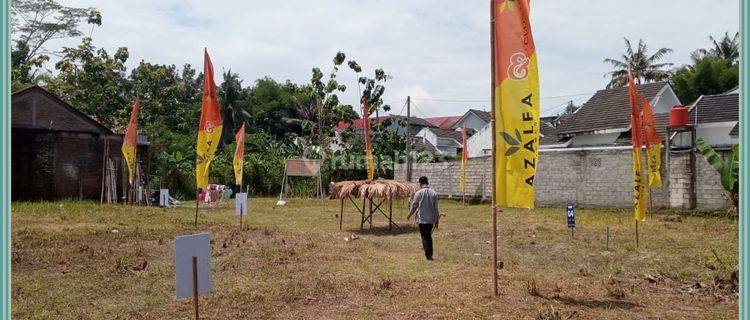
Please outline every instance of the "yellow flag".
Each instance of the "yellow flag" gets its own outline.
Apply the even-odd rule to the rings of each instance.
[[[213,67],[209,56],[206,50],[204,54],[204,82],[202,107],[196,149],[196,182],[199,189],[205,188],[208,184],[209,167],[218,146],[222,131],[223,125],[223,121],[218,103],[216,86],[213,77]]]
[[[245,127],[244,122],[235,137],[236,143],[236,147],[233,160],[233,165],[236,185],[241,186],[242,184],[243,171],[244,161],[244,143]]]
[[[362,102],[363,122],[363,130],[365,146],[366,159],[367,179],[370,180],[374,179],[375,171],[375,164],[374,157],[372,149],[371,134],[371,129],[369,115],[369,107],[363,98]]]
[[[132,107],[130,119],[122,145],[121,150],[128,168],[128,180],[130,185],[134,184],[135,172],[135,166],[137,142],[137,127],[139,110],[141,102],[140,103],[140,98],[137,97]]]
[[[466,172],[468,161],[468,154],[467,135],[467,129],[464,125],[461,132],[462,136],[462,154],[460,172],[459,185],[462,191],[465,192],[466,182]]]
[[[494,180],[495,186],[495,205],[510,207],[533,208],[535,204],[534,181],[538,156],[540,121],[539,79],[536,53],[529,20],[529,0],[493,0],[492,57],[494,99],[493,103],[494,137],[493,153],[495,164]]]
[[[646,216],[646,208],[648,197],[647,183],[643,175],[642,156],[641,150],[643,145],[642,114],[641,108],[639,104],[637,90],[631,73],[628,72],[629,95],[631,107],[631,136],[633,148],[632,155],[633,162],[632,167],[634,182],[633,186],[634,208],[634,216],[637,221],[644,221]]]
[[[661,157],[662,139],[656,130],[655,122],[653,114],[653,110],[647,99],[643,98],[643,121],[644,127],[648,169],[648,183],[650,188],[659,188],[662,186],[661,171]]]

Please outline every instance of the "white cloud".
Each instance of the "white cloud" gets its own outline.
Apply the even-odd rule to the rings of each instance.
[[[458,100],[463,102],[415,101],[429,115],[459,114],[470,108],[483,108],[489,99],[489,17],[487,1],[347,1],[325,0],[244,1],[150,0],[117,1],[63,0],[65,5],[97,7],[103,13],[103,26],[94,30],[94,44],[111,50],[126,45],[131,52],[130,67],[142,59],[148,62],[179,65],[189,63],[199,70],[202,66],[202,47],[208,47],[217,70],[229,68],[239,73],[247,86],[256,79],[267,75],[282,81],[288,79],[300,83],[309,81],[311,67],[316,66],[328,71],[334,54],[340,50],[357,60],[367,73],[380,66],[395,77],[388,82],[385,102],[403,99],[409,94],[417,99],[421,93],[433,99]],[[688,63],[690,51],[709,46],[708,35],[721,35],[726,31],[735,32],[739,29],[738,0],[714,0],[668,1],[634,0],[628,1],[532,0],[532,25],[539,55],[542,98],[593,92],[604,87],[608,81],[603,76],[609,69],[601,60],[620,56],[623,50],[622,37],[635,41],[642,37],[651,48],[668,47],[676,51],[666,59],[678,65]],[[348,69],[342,71],[341,78],[350,88],[343,98],[345,103],[356,105],[355,77]],[[541,100],[543,110],[551,110],[568,100],[585,101],[586,95]],[[76,41],[65,42],[72,46]]]

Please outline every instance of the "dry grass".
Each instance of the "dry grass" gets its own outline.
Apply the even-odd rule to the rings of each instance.
[[[101,205],[75,202],[14,204],[12,217],[13,255],[13,318],[18,319],[191,319],[191,299],[174,299],[172,252],[174,235],[211,231],[214,292],[200,298],[204,319],[305,319],[448,318],[544,319],[722,319],[737,318],[736,270],[738,261],[738,224],[732,219],[685,216],[678,222],[657,219],[641,224],[641,249],[634,250],[632,216],[626,211],[579,210],[575,239],[571,239],[565,225],[565,209],[508,210],[499,216],[499,251],[503,266],[499,271],[501,297],[491,296],[491,217],[488,205],[462,207],[458,202],[442,201],[443,221],[435,236],[435,262],[424,261],[417,229],[405,222],[404,202],[394,202],[394,216],[403,228],[389,234],[384,217],[375,216],[375,230],[358,230],[359,222],[348,202],[343,231],[338,231],[339,201],[289,199],[287,206],[273,208],[275,199],[250,199],[249,230],[241,232],[230,205],[201,211],[199,228],[192,227],[193,209],[188,207],[170,209]],[[605,227],[610,226],[610,251],[605,251]]]

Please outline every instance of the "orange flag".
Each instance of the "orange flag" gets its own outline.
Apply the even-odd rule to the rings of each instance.
[[[197,188],[202,189],[208,185],[208,179],[209,167],[218,146],[222,131],[223,121],[217,97],[217,91],[213,76],[213,67],[209,56],[206,49],[204,52],[204,83],[201,114],[196,149],[196,176]]]
[[[233,160],[233,165],[235,176],[236,185],[241,186],[242,184],[243,173],[244,157],[244,145],[245,127],[244,122],[240,129],[235,136],[236,142],[236,147]]]
[[[661,159],[662,137],[657,133],[653,114],[653,110],[647,99],[642,98],[644,130],[645,132],[645,139],[648,167],[648,182],[650,188],[659,188],[662,186],[661,171]]]
[[[642,113],[637,92],[636,86],[633,80],[632,74],[629,70],[628,75],[629,94],[631,109],[631,133],[633,149],[632,154],[633,165],[632,166],[634,183],[633,184],[634,210],[634,215],[636,220],[641,221],[645,221],[645,216],[648,194],[646,181],[643,176],[641,158],[641,149],[644,141],[642,126]]]
[[[363,120],[364,139],[365,145],[366,159],[367,179],[370,180],[374,179],[375,167],[374,158],[372,149],[371,134],[371,125],[369,119],[369,109],[367,104],[363,99],[362,104]]]
[[[130,119],[122,145],[121,149],[128,168],[128,176],[130,185],[134,184],[135,172],[136,151],[137,145],[137,130],[139,110],[141,102],[139,97],[137,97],[132,107]]]

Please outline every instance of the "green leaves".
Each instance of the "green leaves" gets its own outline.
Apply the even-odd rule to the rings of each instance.
[[[505,156],[510,156],[514,154],[520,150],[522,139],[521,133],[516,129],[515,132],[515,137],[505,132],[499,132],[504,141],[510,146],[506,149]]]
[[[696,142],[696,146],[698,150],[706,159],[709,164],[719,173],[722,186],[725,190],[731,193],[735,193],[738,192],[739,186],[739,145],[734,145],[729,153],[722,158],[704,139],[700,138]]]

